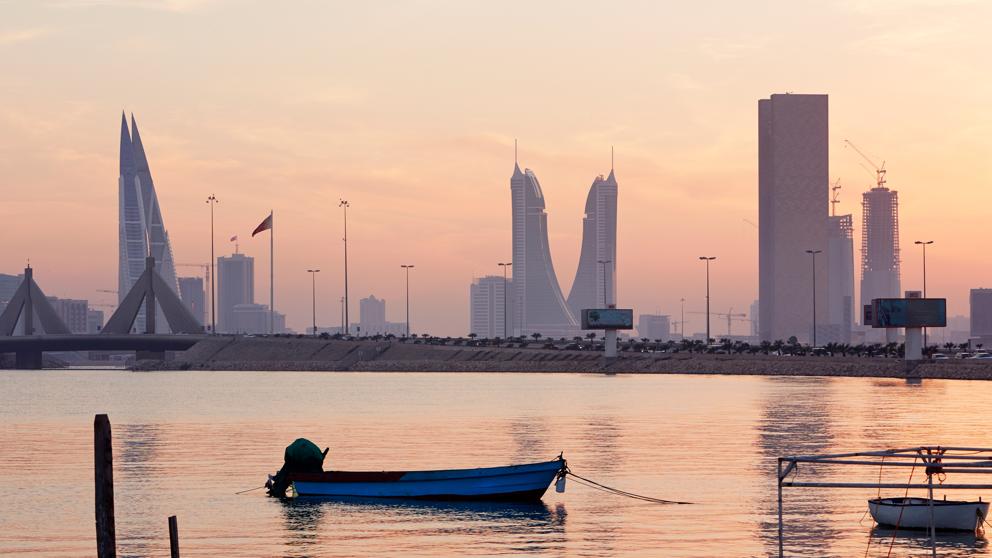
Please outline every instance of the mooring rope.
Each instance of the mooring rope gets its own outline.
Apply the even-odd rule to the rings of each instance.
[[[263,486],[258,487],[241,491],[235,493],[235,495],[238,495],[258,490],[264,488],[265,488],[264,484]]]
[[[616,495],[653,503],[662,504],[689,505],[693,502],[674,501],[651,497],[637,494],[610,487],[589,479],[577,475],[568,469],[565,474],[571,477],[581,484],[599,490]]]

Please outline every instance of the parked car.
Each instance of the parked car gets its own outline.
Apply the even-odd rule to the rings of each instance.
[[[992,354],[986,353],[977,353],[970,357],[971,359],[988,360],[992,360]]]
[[[941,353],[935,353],[930,356],[931,360],[950,360],[950,358],[947,354]]]

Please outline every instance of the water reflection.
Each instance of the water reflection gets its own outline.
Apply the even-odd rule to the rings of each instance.
[[[758,446],[764,459],[758,460],[759,474],[767,480],[768,491],[761,496],[757,513],[761,517],[760,536],[769,554],[778,554],[777,496],[775,480],[775,465],[779,456],[826,453],[833,446],[835,437],[832,427],[835,402],[832,390],[833,379],[820,377],[770,377],[766,380],[774,386],[767,393],[762,406],[762,414],[758,429]],[[840,537],[840,533],[828,519],[835,512],[830,491],[823,489],[787,489],[783,492],[784,504],[785,542],[790,554],[814,556],[825,556],[825,549]],[[823,470],[811,464],[802,464],[795,474],[813,478]]]
[[[870,531],[871,541],[870,550],[876,550],[881,549],[886,552],[891,545],[894,554],[898,556],[913,555],[920,555],[922,550],[930,551],[931,547],[931,542],[925,530],[894,530],[886,528],[875,527]],[[983,537],[970,532],[939,532],[937,538],[938,554],[943,557],[973,556],[977,553],[984,553],[988,548],[988,541]]]
[[[502,546],[509,544],[515,554],[540,553],[564,545],[567,513],[564,504],[558,503],[553,509],[544,503],[456,502],[417,500],[301,497],[296,499],[280,501],[287,535],[286,545],[291,556],[304,556],[313,554],[317,547],[322,547],[320,536],[376,539],[381,544],[382,539],[416,536],[416,540],[431,541],[431,547],[439,551],[439,545],[454,544],[466,538],[482,541],[501,541]],[[409,548],[406,553],[416,553],[417,549]]]

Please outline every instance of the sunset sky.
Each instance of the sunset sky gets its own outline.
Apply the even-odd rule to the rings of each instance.
[[[514,137],[519,139],[519,165],[535,170],[545,193],[555,270],[566,294],[577,266],[585,194],[596,175],[610,172],[610,147],[615,145],[619,198],[618,302],[639,312],[678,313],[680,297],[688,310],[702,310],[704,269],[697,256],[711,254],[713,311],[746,312],[757,292],[757,192],[757,100],[775,92],[829,93],[831,179],[843,183],[838,213],[855,213],[855,257],[860,258],[861,194],[874,180],[843,141],[848,138],[888,169],[889,186],[899,191],[904,289],[922,288],[919,239],[935,240],[928,252],[928,294],[948,297],[949,314],[967,314],[969,288],[992,285],[988,246],[992,177],[992,2],[966,0],[610,2],[248,2],[197,0],[64,0],[21,2],[0,0],[0,223],[0,273],[19,273],[29,257],[47,294],[110,303],[117,283],[118,146],[121,109],[136,117],[178,263],[209,261],[209,211],[205,198],[217,195],[217,252],[230,253],[229,237],[238,234],[242,251],[256,257],[256,299],[268,303],[268,237],[248,238],[270,209],[275,209],[276,306],[298,331],[310,324],[310,268],[318,267],[318,322],[338,326],[343,282],[339,198],[348,198],[351,312],[357,321],[359,298],[372,294],[387,299],[387,319],[403,320],[403,264],[416,264],[411,276],[413,331],[453,336],[468,332],[468,286],[473,277],[497,273],[510,254],[510,186]],[[687,330],[702,331],[703,317],[692,315]]]

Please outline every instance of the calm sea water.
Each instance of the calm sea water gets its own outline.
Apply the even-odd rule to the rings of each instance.
[[[0,373],[0,553],[4,556],[72,557],[94,555],[92,452],[92,415],[107,412],[113,424],[118,545],[121,556],[168,556],[167,516],[178,515],[183,556],[676,556],[680,557],[767,556],[777,553],[775,458],[781,455],[934,444],[991,445],[986,428],[992,383],[829,378],[495,374],[48,371]],[[570,483],[564,495],[550,490],[540,506],[396,503],[365,505],[328,501],[286,503],[265,497],[262,490],[236,496],[235,492],[259,486],[281,465],[283,447],[301,435],[331,449],[327,464],[336,469],[369,470],[471,467],[550,459],[563,451],[575,473],[633,492],[695,503],[688,506],[663,506],[616,497]],[[893,556],[927,556],[927,539],[919,535],[872,532],[870,518],[861,521],[873,491],[786,489],[787,555],[805,556],[885,556],[891,543]],[[968,535],[941,539],[940,556],[990,555],[986,539]],[[858,470],[861,482],[877,478],[877,468]],[[902,469],[883,478],[896,482],[906,480]]]

